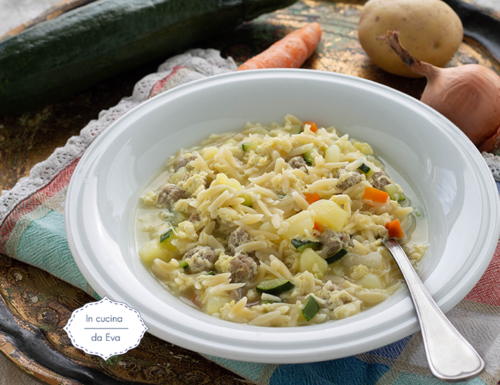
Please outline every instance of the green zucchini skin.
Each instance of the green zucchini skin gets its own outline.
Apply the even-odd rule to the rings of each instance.
[[[50,20],[36,25],[0,43],[0,114],[18,113],[50,103],[80,91],[115,75],[157,58],[164,57],[197,41],[233,29],[244,21],[255,17],[267,11],[289,5],[295,1],[289,0],[99,0]]]

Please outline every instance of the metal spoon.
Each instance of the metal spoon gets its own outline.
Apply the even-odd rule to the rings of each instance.
[[[403,275],[412,298],[420,325],[426,353],[431,372],[434,376],[443,381],[454,382],[466,380],[475,377],[483,371],[485,364],[482,358],[449,321],[434,301],[419,278],[401,246],[394,238],[382,241],[393,256]]]

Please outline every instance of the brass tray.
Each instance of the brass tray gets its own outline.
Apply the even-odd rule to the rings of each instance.
[[[244,379],[197,354],[146,334],[138,347],[121,356],[115,356],[105,361],[73,347],[63,329],[73,310],[94,299],[82,291],[39,269],[0,255],[0,350],[22,370],[48,384],[126,384],[130,383],[151,384],[215,384],[228,385],[246,383]],[[265,49],[285,34],[312,21],[320,22],[323,30],[323,38],[316,52],[305,64],[305,68],[343,73],[376,81],[418,98],[425,87],[425,80],[401,78],[384,72],[371,63],[357,41],[357,24],[364,1],[350,0],[334,1],[301,0],[290,7],[261,17],[240,27],[232,33],[201,42],[197,46],[220,49],[224,56],[232,56],[238,64]],[[463,20],[466,37],[449,65],[453,66],[472,63],[478,63],[491,68],[500,74],[500,13],[477,9],[472,3],[459,0],[446,0],[456,11]],[[0,132],[16,125],[32,130],[40,127],[43,135],[44,116],[54,109],[73,114],[78,125],[87,120],[81,97],[93,98],[102,92],[102,87],[94,87],[64,104],[44,107],[25,126],[22,120],[30,117],[0,117]],[[129,94],[131,85],[138,80],[137,71],[120,76],[122,96]],[[49,155],[61,141],[50,139],[46,152],[41,160]],[[11,181],[11,172],[0,168],[0,182]],[[6,151],[3,161],[18,162]],[[102,101],[94,107],[98,110],[111,106]],[[146,67],[140,77],[152,71],[154,67]],[[8,138],[8,143],[14,146],[15,141]],[[115,79],[106,84],[116,84]],[[16,174],[16,179],[26,171]],[[74,1],[81,4],[88,1]]]

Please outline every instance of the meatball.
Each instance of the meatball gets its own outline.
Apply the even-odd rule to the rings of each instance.
[[[340,173],[339,178],[340,183],[338,183],[336,187],[345,190],[358,183],[362,181],[362,177],[360,173],[357,171],[352,172],[352,173],[345,171]],[[351,174],[344,179],[343,180],[343,175],[350,173],[348,174]]]
[[[343,248],[347,248],[348,244],[349,246],[350,237],[348,234],[340,232],[335,231],[328,228],[323,231],[321,235],[321,241],[324,245],[323,249],[326,250],[326,255],[331,256],[339,252]]]
[[[249,235],[243,228],[239,227],[231,233],[229,237],[228,246],[229,251],[234,254],[237,247],[241,245],[250,241],[251,239],[250,235]]]
[[[200,219],[199,215],[196,211],[195,213],[191,214],[188,220],[190,222],[195,223],[199,221]]]
[[[393,183],[391,179],[382,171],[381,171],[374,173],[372,177],[372,183],[371,183],[373,187],[380,190],[384,190],[384,187],[388,185],[389,184]]]
[[[249,282],[253,280],[257,273],[258,267],[256,262],[250,257],[243,253],[237,253],[234,259],[230,263],[230,271],[233,284],[234,283],[238,283]]]
[[[187,192],[181,189],[173,184],[166,184],[158,195],[158,206],[172,206],[176,202],[181,199],[187,198]]]
[[[216,259],[215,253],[213,249],[207,246],[197,246],[184,254],[183,260],[187,262],[188,266],[186,270],[188,273],[193,274],[198,273],[204,271],[210,271],[214,269],[214,263]]]
[[[181,168],[186,166],[191,161],[196,159],[196,157],[195,155],[191,155],[189,156],[180,158],[176,163],[174,167],[174,171],[176,172],[177,171]]]
[[[306,165],[307,165],[306,161],[305,160],[302,156],[298,156],[291,158],[288,162],[288,163],[292,168],[301,170],[302,171],[306,173],[308,172]]]

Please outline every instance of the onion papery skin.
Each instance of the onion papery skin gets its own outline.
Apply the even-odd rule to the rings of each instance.
[[[497,132],[500,127],[500,77],[494,72],[488,68],[477,64],[469,64],[458,67],[439,69],[428,77],[428,83],[421,98],[422,102],[432,107],[450,120],[462,130],[476,146],[480,146]]]
[[[414,72],[427,78],[427,84],[420,100],[446,117],[465,133],[468,137],[481,151],[494,152],[500,147],[500,76],[490,69],[481,65],[471,64],[441,69],[414,57],[400,44],[399,31],[387,31],[387,35],[378,37],[379,40],[386,40],[389,45],[405,64]]]

